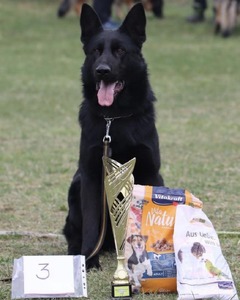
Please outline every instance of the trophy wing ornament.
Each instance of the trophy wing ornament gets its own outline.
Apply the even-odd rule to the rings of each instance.
[[[105,169],[108,174],[105,179],[105,187],[107,198],[109,212],[113,229],[114,236],[117,255],[123,254],[128,212],[129,210],[132,197],[132,193],[134,182],[134,178],[132,174],[135,165],[136,159],[134,158],[128,162],[122,165],[114,160],[107,157],[103,157],[103,162]]]

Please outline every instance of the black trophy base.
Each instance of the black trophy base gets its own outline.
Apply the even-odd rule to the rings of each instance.
[[[131,300],[132,298],[132,291],[131,284],[116,284],[112,283],[112,300]]]

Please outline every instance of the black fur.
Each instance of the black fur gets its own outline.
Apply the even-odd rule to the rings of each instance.
[[[160,163],[159,140],[154,121],[154,110],[153,103],[155,99],[149,83],[146,64],[141,53],[142,43],[146,40],[145,31],[146,19],[142,4],[136,4],[130,11],[118,30],[114,31],[104,31],[97,15],[89,5],[83,4],[80,22],[82,32],[81,39],[86,58],[82,68],[83,93],[84,99],[80,108],[79,119],[81,126],[81,135],[79,165],[70,187],[68,200],[69,210],[64,229],[64,233],[68,243],[68,253],[72,255],[81,254],[88,257],[96,245],[99,236],[101,215],[101,207],[103,138],[106,132],[106,122],[104,117],[111,117],[116,118],[112,123],[110,130],[112,154],[112,158],[122,163],[124,163],[136,156],[136,166],[134,171],[135,183],[145,185],[163,185],[163,179],[159,173]],[[98,96],[96,91],[99,87],[99,82],[104,83],[104,87],[115,82],[119,82],[115,87],[116,94],[112,105],[112,91],[106,105],[104,104],[105,98]],[[103,247],[107,249],[113,246],[113,240],[110,226],[109,225]],[[100,267],[98,254],[87,261],[87,268]]]

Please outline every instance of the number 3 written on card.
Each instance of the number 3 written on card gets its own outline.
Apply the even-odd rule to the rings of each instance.
[[[36,274],[36,277],[41,280],[45,280],[49,278],[50,276],[50,272],[48,268],[47,268],[49,265],[49,263],[39,263],[38,265],[40,266],[41,270],[40,269],[39,274],[40,275]],[[41,275],[40,273],[41,271]]]

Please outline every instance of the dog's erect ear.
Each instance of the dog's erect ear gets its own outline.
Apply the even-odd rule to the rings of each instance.
[[[131,244],[132,242],[133,235],[132,235],[127,238],[127,242]]]
[[[120,32],[123,32],[129,35],[136,44],[141,48],[142,45],[146,39],[145,29],[146,25],[146,18],[143,6],[141,3],[136,3],[132,8],[127,15],[125,19],[119,29]]]
[[[94,10],[91,6],[85,3],[84,3],[82,7],[81,15],[80,18],[81,36],[81,40],[83,44],[89,41],[94,35],[103,30],[102,24],[98,16]]]
[[[146,243],[148,239],[148,236],[144,235],[143,237],[142,235],[142,238],[144,241]]]

